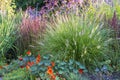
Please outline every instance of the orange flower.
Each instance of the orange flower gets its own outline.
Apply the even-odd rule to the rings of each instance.
[[[83,73],[83,69],[79,69],[79,73],[82,74]]]
[[[34,62],[29,62],[26,64],[30,66],[34,65]]]
[[[0,66],[0,70],[1,69],[4,67]]]
[[[56,76],[54,74],[51,66],[48,66],[48,68],[47,72],[51,77],[51,79],[49,80],[55,80]]]
[[[25,53],[29,56],[31,56],[31,52],[29,51],[28,51]]]
[[[34,65],[34,62],[31,62],[32,65]]]
[[[56,76],[54,74],[52,75],[51,76],[51,80],[56,80]]]
[[[47,73],[50,75],[53,75],[53,71],[51,67],[48,67]]]
[[[55,63],[53,62],[51,62],[52,67],[56,66],[55,65]]]
[[[39,63],[41,58],[40,59],[40,54],[38,54],[38,56],[36,58],[36,64],[38,64]]]
[[[30,66],[26,65],[26,69],[29,70],[30,68]]]

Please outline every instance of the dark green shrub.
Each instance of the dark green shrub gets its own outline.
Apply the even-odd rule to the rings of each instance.
[[[16,7],[16,9],[23,8],[21,9],[26,10],[28,6],[35,7],[33,8],[38,7],[39,7],[39,8],[43,6],[44,2],[44,0],[12,0],[15,1]]]

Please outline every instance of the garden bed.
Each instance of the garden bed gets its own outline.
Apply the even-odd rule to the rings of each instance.
[[[47,0],[40,2],[36,0],[32,1],[29,4],[33,5],[28,7],[25,11],[17,10],[20,3],[16,0],[15,2],[11,0],[6,1],[2,0],[0,7],[0,80],[33,80],[37,79],[46,80],[120,80],[120,7],[119,0],[110,0],[110,2],[107,0],[96,0],[98,1],[92,0]],[[35,3],[37,8],[33,8],[34,5]],[[21,8],[25,9],[26,5]],[[5,10],[5,15],[4,13]],[[16,2],[16,6],[15,5]]]

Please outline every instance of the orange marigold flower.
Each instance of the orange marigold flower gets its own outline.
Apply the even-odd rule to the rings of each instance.
[[[56,76],[54,74],[52,75],[51,76],[51,80],[56,80]]]
[[[26,69],[29,70],[30,68],[30,66],[26,65]]]
[[[36,58],[36,64],[38,64],[39,63],[41,58],[40,59],[40,54],[38,54],[38,56]]]
[[[30,66],[34,65],[34,62],[29,62],[26,64]]]
[[[79,73],[82,74],[83,73],[83,69],[79,69]]]
[[[52,68],[48,68],[47,72],[49,75],[53,75],[53,71]]]
[[[51,62],[52,67],[56,66],[55,65],[55,63],[53,62]]]
[[[29,56],[31,56],[31,52],[29,51],[28,51],[25,53]]]
[[[49,80],[55,80],[56,76],[54,74],[51,66],[48,66],[47,74],[48,73],[50,75],[51,79]]]

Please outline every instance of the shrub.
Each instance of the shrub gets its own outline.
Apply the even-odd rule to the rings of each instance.
[[[17,9],[22,8],[22,10],[26,10],[28,6],[36,7],[40,7],[39,8],[43,6],[44,5],[44,1],[42,0],[32,0],[28,1],[24,0],[23,1],[19,0],[12,0],[14,1],[16,6],[16,10],[19,10]]]
[[[72,58],[79,61],[87,66],[94,65],[94,66],[97,65],[96,62],[99,58],[96,56],[101,56],[102,59],[107,49],[107,43],[108,43],[107,39],[109,30],[105,29],[103,29],[103,24],[95,23],[97,19],[96,18],[92,18],[94,19],[90,21],[88,17],[87,19],[87,15],[84,15],[84,19],[82,15],[81,17],[71,14],[73,15],[63,15],[65,16],[60,15],[53,20],[53,22],[48,23],[47,26],[46,34],[44,35],[44,39],[43,43],[42,48],[45,53],[53,53],[53,55],[56,55],[56,58],[64,59],[68,59]]]

